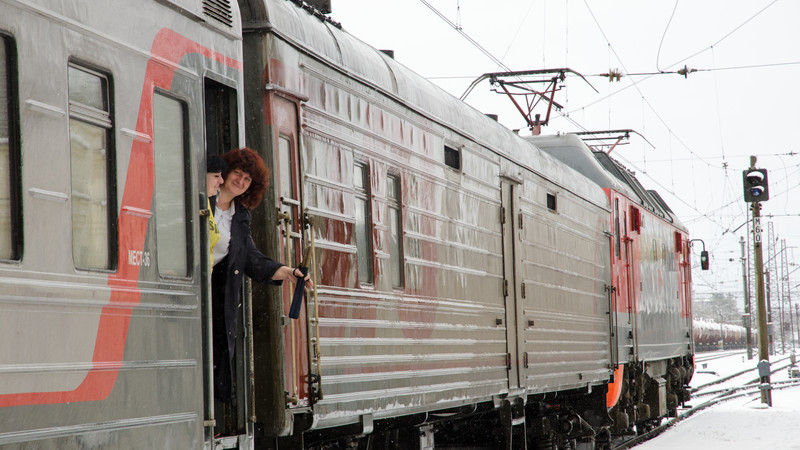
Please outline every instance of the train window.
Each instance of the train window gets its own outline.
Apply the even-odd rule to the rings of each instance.
[[[16,71],[15,64],[16,60],[15,47],[11,39],[0,35],[0,174],[4,175],[0,181],[0,260],[21,260],[22,239],[21,214],[21,203],[19,195],[19,177],[20,165],[18,139],[19,122],[17,118],[18,106],[16,92],[16,81],[13,75]]]
[[[237,94],[236,90],[206,77],[204,81],[206,132],[206,146],[207,154],[222,154],[238,146]]]
[[[552,193],[547,193],[546,196],[546,204],[548,209],[552,211],[556,211],[556,195]]]
[[[621,258],[621,253],[620,248],[621,244],[620,227],[619,202],[619,198],[616,198],[615,201],[614,220],[615,232],[615,254],[617,258]]]
[[[372,283],[373,277],[371,216],[369,196],[369,178],[368,167],[364,164],[360,163],[355,163],[354,169],[355,216],[356,215],[355,231],[357,248],[358,270],[359,283]]]
[[[460,154],[459,150],[445,145],[444,148],[444,159],[447,166],[459,171],[461,170],[461,161]]]
[[[115,198],[113,164],[113,125],[110,107],[110,78],[106,75],[71,63],[68,68],[70,153],[73,258],[76,268],[114,270],[116,262],[116,215]]]
[[[630,207],[631,211],[631,231],[641,232],[641,217],[639,209],[633,206]]]
[[[392,286],[396,288],[402,288],[404,284],[404,260],[402,252],[403,237],[401,224],[402,220],[401,196],[400,181],[399,177],[394,175],[387,176],[387,193],[388,207],[390,258]]]
[[[184,277],[189,275],[189,234],[187,226],[190,222],[187,209],[187,193],[191,192],[186,179],[185,161],[190,161],[185,140],[186,128],[185,109],[182,103],[177,100],[155,93],[153,118],[154,128],[153,136],[155,167],[155,211],[157,258],[157,265],[160,276]]]

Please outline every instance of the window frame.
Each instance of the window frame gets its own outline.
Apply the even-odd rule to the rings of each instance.
[[[630,219],[631,223],[630,230],[641,234],[641,228],[642,224],[641,215],[640,209],[633,205],[630,205]]]
[[[194,237],[193,230],[195,217],[192,209],[194,199],[192,177],[193,160],[190,145],[191,134],[190,130],[189,103],[187,99],[160,88],[156,88],[153,92],[153,117],[155,122],[155,109],[156,96],[159,95],[167,99],[177,102],[180,106],[183,123],[182,136],[183,186],[184,200],[184,212],[185,237],[186,273],[182,275],[174,275],[162,273],[159,262],[160,248],[159,242],[157,205],[152,206],[155,229],[155,258],[150,258],[155,261],[156,271],[161,279],[192,279],[194,271],[195,246],[193,241]],[[155,123],[153,129],[154,175],[154,184],[153,189],[154,201],[157,201],[157,175],[157,168],[155,167],[158,163],[155,156]]]
[[[389,260],[390,266],[391,281],[393,289],[403,289],[405,286],[405,271],[404,246],[403,219],[402,196],[402,187],[400,174],[389,172],[387,175],[387,218],[389,234],[389,252],[390,256]],[[392,230],[393,225],[397,227],[398,242],[397,257],[399,264],[399,268],[395,268],[392,263],[393,257],[391,238]],[[392,222],[390,213],[393,208],[397,213],[396,224]],[[395,192],[390,192],[388,183],[390,179],[394,180]],[[399,280],[397,285],[394,281],[395,274],[395,270],[398,270],[397,274]],[[395,193],[396,197],[391,196]]]
[[[548,210],[554,213],[558,211],[557,206],[558,205],[557,194],[551,191],[547,191],[545,198],[545,205]]]
[[[19,97],[18,72],[18,59],[16,47],[16,41],[13,36],[0,32],[0,44],[4,47],[5,59],[0,63],[4,64],[6,77],[5,82],[0,88],[5,90],[7,102],[8,152],[9,194],[10,258],[0,258],[1,262],[20,262],[23,256],[24,244],[23,216],[21,178],[21,154]]]
[[[98,77],[105,81],[104,90],[105,90],[107,111],[99,110],[90,106],[72,102],[69,96],[69,88],[67,94],[68,110],[67,115],[68,121],[74,120],[105,129],[106,137],[105,161],[106,167],[106,210],[108,249],[108,267],[82,267],[75,260],[74,246],[75,242],[74,232],[72,235],[73,263],[77,270],[114,273],[118,270],[119,242],[117,200],[116,132],[115,121],[114,83],[111,72],[104,70],[75,58],[69,58],[67,65],[67,79],[69,85],[69,73],[70,67]],[[72,141],[70,137],[70,189],[73,185],[72,164]],[[74,221],[74,206],[71,199],[71,222]]]
[[[367,248],[362,251],[361,246],[358,245],[358,230],[354,229],[354,234],[356,241],[356,265],[358,272],[357,280],[360,285],[373,285],[375,277],[374,262],[373,226],[372,221],[370,181],[370,174],[368,162],[355,160],[353,166],[353,184],[354,202],[363,201],[365,205],[364,212],[364,221],[366,241],[364,243]],[[360,166],[362,175],[362,187],[357,186],[355,180],[355,168]],[[364,257],[367,270],[367,274],[363,274],[360,265],[362,256]],[[356,215],[354,224],[354,228],[358,226],[358,218]],[[356,208],[354,203],[354,216],[356,213]]]
[[[220,155],[234,148],[238,148],[239,138],[239,132],[238,89],[234,81],[225,78],[213,72],[206,72],[203,77],[203,94],[204,122],[205,126],[204,135],[206,142],[206,155],[214,153]],[[228,113],[227,121],[223,113]],[[217,112],[220,108],[224,109],[221,113]]]
[[[462,172],[462,152],[460,147],[456,146],[452,146],[445,144],[443,146],[443,161],[445,166],[457,172]],[[448,161],[453,159],[454,156],[457,166]]]
[[[615,196],[614,201],[614,215],[615,237],[615,255],[617,259],[621,259],[621,231],[620,220],[621,222],[619,203],[619,198]]]

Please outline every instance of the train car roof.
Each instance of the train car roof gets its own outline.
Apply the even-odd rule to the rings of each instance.
[[[610,175],[592,154],[591,149],[578,136],[571,134],[563,134],[559,135],[547,135],[531,136],[524,138],[539,148],[572,167],[591,179],[601,187],[613,189],[640,203],[641,199],[627,184]]]
[[[619,162],[613,159],[603,151],[592,152],[603,167],[620,180],[628,184],[638,195],[641,200],[641,205],[655,215],[668,222],[680,229],[686,231],[687,229],[680,220],[668,206],[661,196],[655,190],[646,190],[636,177],[634,172],[629,170]]]
[[[346,32],[339,24],[309,8],[301,8],[286,0],[261,0],[258,5],[253,5],[249,12],[243,7],[243,14],[248,15],[243,26],[247,30],[249,21],[256,24],[259,20],[258,10],[266,5],[266,9],[262,11],[272,32],[309,55],[324,61],[345,74],[373,88],[431,120],[456,132],[489,150],[598,205],[608,208],[608,200],[599,185],[584,177],[575,176],[576,171],[527,142],[509,129],[450,94],[381,51],[367,44]]]
[[[564,134],[552,136],[532,136],[525,138],[540,148],[573,167],[602,187],[616,190],[648,210],[655,215],[681,229],[686,230],[684,226],[657,191],[644,188],[633,173],[603,151],[592,151],[579,136],[572,134]]]

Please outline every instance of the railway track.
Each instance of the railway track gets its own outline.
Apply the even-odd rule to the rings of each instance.
[[[752,378],[752,372],[756,372],[758,368],[750,367],[750,368],[728,375],[712,382],[702,384],[691,390],[693,398],[711,397],[701,403],[694,406],[689,406],[675,417],[670,419],[656,427],[631,438],[623,438],[613,443],[611,450],[618,450],[628,449],[654,438],[675,425],[698,412],[721,402],[737,398],[760,394],[760,377]],[[773,362],[770,374],[773,375],[792,366],[789,355]],[[800,385],[800,378],[786,381],[771,382],[771,390],[779,390]],[[715,386],[738,378],[747,380],[729,387],[717,389],[708,389]]]
[[[729,382],[735,387],[740,386],[745,386],[759,381],[759,378],[746,378],[752,373],[758,371],[754,364],[750,365],[752,366],[742,370],[722,377],[716,380],[696,386],[690,390],[694,398],[706,396],[724,392],[726,388],[710,391],[708,388]],[[773,368],[770,373],[773,374],[781,370],[786,369],[791,366],[791,363],[785,363],[791,359],[787,356],[776,360],[772,364]],[[739,382],[733,381],[742,378],[748,381]]]
[[[697,353],[694,358],[695,364],[706,363],[713,360],[724,358],[731,356],[740,354],[744,355],[747,350],[741,349],[736,350],[722,351],[718,351],[706,353]]]

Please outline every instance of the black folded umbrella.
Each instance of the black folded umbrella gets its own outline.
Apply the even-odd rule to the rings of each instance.
[[[305,289],[305,283],[304,279],[308,272],[308,267],[301,265],[297,267],[302,273],[302,277],[297,277],[297,281],[289,313],[289,317],[292,319],[297,319],[299,316]]]

